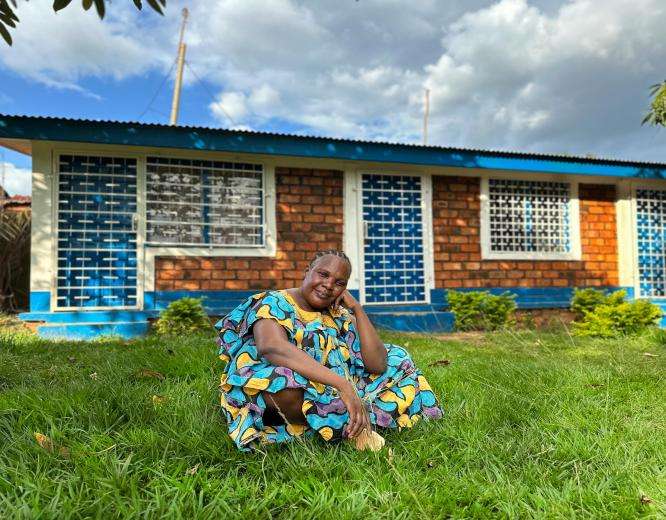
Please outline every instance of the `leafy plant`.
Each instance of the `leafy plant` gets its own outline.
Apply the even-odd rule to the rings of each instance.
[[[29,211],[14,212],[0,209],[0,309],[12,312],[27,307],[29,287],[31,218]]]
[[[599,305],[606,301],[607,295],[605,292],[592,288],[586,288],[584,289],[575,289],[571,304],[571,310],[575,315],[575,319],[579,320],[583,318],[587,312],[591,312]],[[622,299],[624,299],[624,295],[622,295]]]
[[[157,333],[161,335],[174,336],[205,332],[210,330],[211,324],[200,298],[195,298],[185,297],[171,303],[161,314],[154,327]]]
[[[17,0],[0,0],[0,35],[5,40],[8,45],[12,45],[12,39],[8,28],[15,28],[19,20],[14,11],[17,7]],[[82,6],[87,11],[94,5],[99,17],[103,19],[106,12],[106,0],[81,0]],[[163,15],[163,9],[166,5],[166,0],[146,0],[152,9]],[[56,12],[68,6],[73,0],[53,0],[52,9]],[[142,0],[132,0],[137,9],[141,10],[143,6]]]
[[[447,291],[447,296],[451,311],[455,314],[455,328],[460,331],[479,330],[496,330],[513,322],[513,314],[516,308],[515,295],[508,292],[496,296],[486,291]]]
[[[572,309],[577,315],[576,321],[572,324],[574,333],[579,336],[587,336],[609,338],[621,336],[638,334],[657,324],[663,315],[659,306],[653,304],[646,300],[638,300],[631,302],[625,301],[626,292],[622,290],[607,294],[602,291],[592,289],[576,290],[572,303]]]
[[[666,126],[666,79],[664,82],[655,84],[650,87],[650,94],[652,98],[650,109],[641,124],[648,124]]]

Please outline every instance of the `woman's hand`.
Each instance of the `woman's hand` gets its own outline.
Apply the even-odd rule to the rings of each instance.
[[[340,295],[334,302],[333,307],[337,311],[341,305],[348,309],[353,311],[360,306],[359,302],[354,298],[348,290],[344,290]]]
[[[354,438],[365,429],[371,431],[371,425],[368,413],[353,384],[347,381],[339,388],[340,396],[347,409],[349,416],[349,421],[345,431],[347,438]]]

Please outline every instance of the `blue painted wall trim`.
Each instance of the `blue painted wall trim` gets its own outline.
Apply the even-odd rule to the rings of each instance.
[[[463,292],[478,291],[487,291],[495,295],[502,294],[508,292],[516,296],[515,300],[519,309],[558,308],[568,308],[574,293],[575,287],[547,287],[531,288],[515,287],[513,288],[484,288],[478,289],[474,288],[456,289],[454,290]],[[436,289],[431,292],[431,300],[433,304],[448,307],[447,295],[445,289]],[[607,286],[609,287],[595,287],[607,291],[612,291],[620,289],[620,287]],[[633,299],[633,288],[631,292],[627,291],[628,298]]]
[[[50,312],[50,300],[51,294],[47,291],[31,291],[30,296],[29,306],[31,312]]]
[[[528,154],[370,142],[338,139],[193,127],[179,127],[131,122],[96,121],[5,115],[0,114],[0,138],[7,138],[156,147],[273,155],[441,166],[587,175],[633,178],[666,179],[666,164],[647,163]]]

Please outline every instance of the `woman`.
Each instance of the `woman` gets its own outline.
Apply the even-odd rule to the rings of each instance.
[[[264,292],[251,297],[215,325],[219,332],[220,358],[228,363],[221,378],[221,406],[227,420],[231,437],[240,450],[247,450],[258,444],[284,441],[315,432],[328,442],[353,437],[376,426],[383,428],[410,427],[421,417],[439,418],[442,414],[430,387],[405,350],[395,345],[384,345],[360,304],[345,288],[351,273],[351,263],[343,252],[332,250],[317,253],[307,269],[301,287],[279,291]]]

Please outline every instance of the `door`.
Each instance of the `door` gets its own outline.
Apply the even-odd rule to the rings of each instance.
[[[426,303],[430,300],[426,288],[424,253],[425,247],[423,182],[421,177],[416,175],[393,175],[363,173],[361,177],[361,211],[363,222],[363,267],[362,300],[368,304],[395,304]]]
[[[86,309],[137,309],[137,160],[133,158],[80,155],[59,155],[57,162],[58,202],[57,262],[56,308],[61,310]]]

